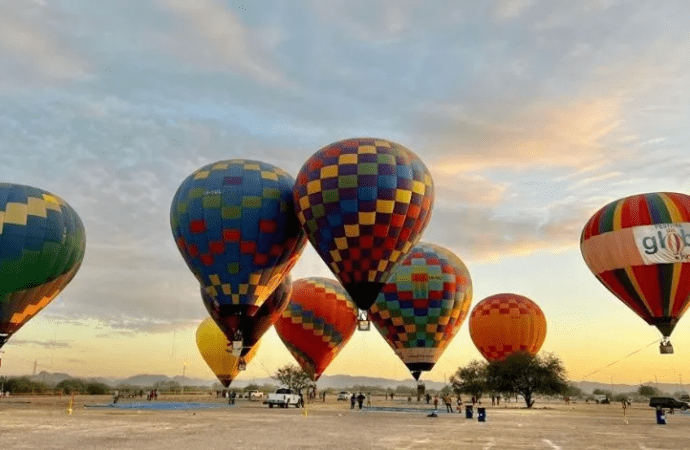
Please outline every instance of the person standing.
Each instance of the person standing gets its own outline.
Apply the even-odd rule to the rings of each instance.
[[[366,395],[367,404],[367,408],[370,408],[371,406],[371,394],[369,391]]]
[[[452,413],[453,413],[452,405],[450,396],[447,394],[443,396],[443,400],[447,409],[447,412]]]
[[[431,399],[431,396],[428,392],[426,395],[426,403],[429,404]]]
[[[356,401],[356,397],[354,393],[352,395],[351,393],[350,399],[351,405],[351,409],[354,409]]]
[[[438,405],[439,401],[438,395],[437,394],[434,398],[434,409],[438,409]]]
[[[359,409],[361,410],[365,399],[365,395],[364,394],[360,392],[357,398]]]

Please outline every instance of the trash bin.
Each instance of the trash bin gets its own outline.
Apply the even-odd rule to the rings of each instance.
[[[471,405],[466,405],[465,409],[466,419],[472,419],[473,417],[473,406]]]
[[[479,407],[477,411],[478,411],[478,421],[481,422],[485,422],[486,420],[486,409],[483,407]]]
[[[664,414],[664,410],[661,408],[657,408],[656,411],[656,416],[657,424],[661,425],[666,424],[666,418]]]

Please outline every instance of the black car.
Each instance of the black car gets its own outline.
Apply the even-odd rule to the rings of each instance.
[[[664,408],[687,410],[690,408],[690,403],[686,401],[676,399],[672,397],[652,397],[650,399],[649,406],[655,408],[659,407]]]

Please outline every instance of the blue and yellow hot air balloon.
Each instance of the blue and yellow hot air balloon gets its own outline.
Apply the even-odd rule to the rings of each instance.
[[[54,299],[75,276],[83,260],[85,251],[85,229],[77,213],[61,198],[44,190],[24,185],[0,183],[0,347],[29,320]]]
[[[306,241],[294,211],[292,191],[294,179],[282,169],[262,162],[238,159],[212,163],[198,169],[184,180],[173,198],[170,213],[171,228],[176,243],[185,261],[202,286],[205,304],[213,306],[212,315],[230,341],[236,341],[242,317],[253,317],[285,277],[296,262]],[[239,320],[219,321],[217,317],[229,317],[237,316]]]

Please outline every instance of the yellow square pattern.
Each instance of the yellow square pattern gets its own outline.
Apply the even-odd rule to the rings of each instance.
[[[338,175],[338,166],[336,165],[330,165],[332,166],[328,166],[321,168],[321,173],[320,175],[322,179],[329,178],[337,177]]]
[[[310,181],[307,185],[307,190],[308,194],[313,194],[317,193],[321,191],[321,184],[320,180],[312,180],[314,181]]]
[[[340,252],[336,250],[331,250],[330,253],[332,257],[334,262],[338,262],[342,261],[342,259],[340,255]]]
[[[229,164],[230,163],[217,163],[213,165],[211,170],[225,170],[228,168]]]
[[[28,207],[26,204],[10,202],[6,204],[4,223],[10,224],[23,225],[27,225],[27,219]]]
[[[396,189],[396,201],[400,203],[404,203],[406,204],[410,203],[412,192],[408,190],[402,189]]]
[[[376,212],[359,212],[359,224],[362,225],[374,225],[375,223]]]
[[[359,225],[344,225],[344,226],[346,237],[358,237],[359,235]]]
[[[43,217],[43,218],[47,217],[47,213],[46,202],[42,199],[32,197],[28,197],[27,207],[27,214],[34,216]]]
[[[390,214],[393,213],[394,209],[395,202],[392,200],[377,200],[377,202],[376,211],[380,213],[386,213]]]
[[[357,164],[358,160],[358,158],[357,154],[342,154],[340,155],[339,156],[338,163],[339,165],[348,164]]]
[[[209,176],[210,172],[208,171],[200,171],[195,174],[194,179],[197,180],[201,179],[205,179]]]
[[[265,179],[274,181],[278,181],[278,176],[275,172],[269,171],[261,171],[261,175],[262,179]]]
[[[343,237],[339,237],[341,238],[335,238],[334,240],[338,249],[341,250],[347,249],[348,248],[347,239]]]
[[[361,154],[375,154],[377,153],[376,146],[374,145],[360,145],[358,148],[358,153]]]
[[[251,170],[260,171],[260,165],[253,163],[245,163],[244,165],[244,169],[247,170]]]

